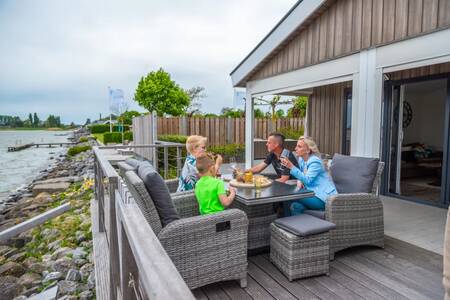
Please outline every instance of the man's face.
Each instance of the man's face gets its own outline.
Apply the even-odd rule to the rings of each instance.
[[[268,152],[273,152],[279,145],[277,141],[273,136],[269,136],[266,144]]]

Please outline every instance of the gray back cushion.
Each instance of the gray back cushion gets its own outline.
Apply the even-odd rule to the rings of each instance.
[[[129,158],[125,160],[125,164],[126,162],[129,166],[133,167],[137,172],[138,166],[139,168],[140,161],[132,158]]]
[[[274,223],[279,227],[287,231],[299,236],[307,236],[321,233],[326,232],[336,227],[334,223],[329,222],[315,217],[307,214],[299,215],[281,218],[275,220]]]
[[[139,163],[138,174],[144,183],[149,194],[152,199],[160,217],[162,226],[164,227],[173,221],[180,219],[171,198],[170,193],[163,179],[156,171],[150,163],[145,161]]]
[[[378,169],[379,159],[377,158],[372,158],[349,156],[339,154],[335,154],[333,158],[331,167],[330,169],[332,178],[338,192],[339,193],[371,193],[375,177]]]

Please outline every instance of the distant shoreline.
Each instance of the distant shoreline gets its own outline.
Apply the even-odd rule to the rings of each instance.
[[[42,128],[24,127],[8,128],[4,128],[0,127],[0,131],[70,131],[75,129],[77,128]]]

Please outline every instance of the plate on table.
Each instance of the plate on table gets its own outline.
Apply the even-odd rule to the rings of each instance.
[[[241,188],[255,188],[255,186],[253,182],[249,183],[239,182],[235,179],[233,179],[230,181],[230,185],[236,187]],[[267,187],[271,185],[273,181],[270,179],[264,176],[256,175],[255,178],[257,177],[261,178],[258,180],[261,180],[261,188],[263,188]]]
[[[232,174],[222,174],[221,179],[225,181],[231,181],[233,178]]]
[[[297,184],[297,180],[295,179],[291,179],[286,181],[283,183],[290,185],[296,185]]]

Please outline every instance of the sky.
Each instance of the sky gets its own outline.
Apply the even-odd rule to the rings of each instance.
[[[59,115],[64,123],[84,123],[87,118],[98,119],[100,112],[104,117],[108,112],[108,86],[123,90],[130,109],[145,111],[134,102],[133,97],[138,82],[141,77],[161,67],[171,74],[173,80],[186,89],[196,86],[204,86],[207,97],[202,100],[201,111],[217,113],[225,106],[233,107],[233,88],[229,74],[268,33],[297,1],[295,0],[230,0],[226,1],[174,0],[170,1],[134,0],[126,1],[70,0],[0,0],[0,115],[17,115],[23,118],[36,111],[42,120],[50,114]]]

